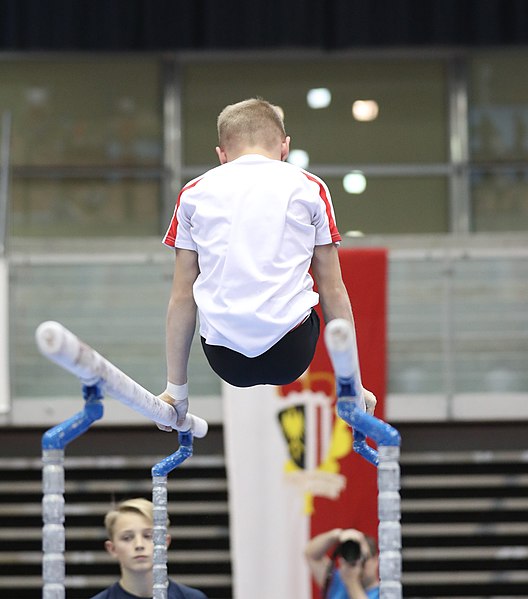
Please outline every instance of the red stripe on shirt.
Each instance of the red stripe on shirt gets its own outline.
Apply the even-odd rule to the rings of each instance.
[[[308,173],[303,171],[303,173],[309,180],[315,182],[319,187],[319,195],[323,201],[325,205],[332,241],[335,243],[340,242],[342,239],[337,227],[334,217],[333,218],[331,203],[324,186],[320,180],[316,177]]]
[[[195,186],[203,178],[201,177],[194,181],[183,187],[178,196],[174,212],[170,222],[169,227],[163,239],[162,243],[170,247],[174,247],[176,240],[178,223],[177,220],[177,213],[181,200],[182,194],[189,189]]]

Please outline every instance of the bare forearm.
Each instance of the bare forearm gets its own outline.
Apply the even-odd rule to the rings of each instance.
[[[342,318],[354,323],[353,313],[347,291],[343,283],[337,283],[335,286],[328,289],[324,289],[319,290],[321,307],[325,323],[337,318]]]
[[[343,318],[353,323],[353,319],[352,310],[347,290],[342,278],[337,248],[332,244],[321,246],[316,246],[312,259],[312,270],[318,289],[323,317],[326,323],[337,318]]]
[[[183,384],[187,382],[187,370],[190,351],[196,325],[196,305],[192,296],[187,295],[185,296],[172,296],[169,302],[167,314],[166,337],[167,379],[172,383],[179,385]]]
[[[305,549],[305,553],[306,557],[316,559],[316,560],[322,558],[327,553],[329,549],[336,545],[339,539],[342,529],[336,528],[321,534],[311,539],[308,543]]]
[[[325,576],[330,563],[330,559],[326,553],[335,546],[338,541],[341,529],[333,529],[317,536],[311,539],[306,546],[305,551],[305,555],[311,574],[318,585],[322,587],[325,580]]]
[[[330,244],[326,246],[316,246],[312,262],[312,269],[318,288],[323,317],[326,324],[335,319],[344,319],[350,322],[355,329],[355,324],[350,300],[342,277],[336,248]],[[368,413],[373,414],[376,403],[376,398],[370,391],[364,390],[365,405]]]

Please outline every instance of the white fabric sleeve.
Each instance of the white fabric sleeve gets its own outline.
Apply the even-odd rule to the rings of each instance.
[[[176,237],[174,247],[189,250],[197,251],[197,247],[192,238],[191,233],[191,222],[190,217],[187,213],[187,207],[183,197],[182,197],[175,216],[177,222]]]

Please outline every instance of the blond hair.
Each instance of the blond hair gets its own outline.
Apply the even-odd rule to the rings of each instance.
[[[143,498],[132,498],[124,501],[120,503],[112,510],[107,513],[104,520],[104,523],[109,539],[113,538],[116,521],[121,514],[130,512],[137,513],[143,516],[153,525],[153,505],[151,501]],[[169,520],[167,520],[167,527],[169,524]]]
[[[220,148],[243,146],[254,147],[258,146],[273,150],[277,143],[285,140],[286,136],[283,120],[281,116],[281,109],[260,98],[252,98],[225,107],[219,115],[217,121],[218,138]]]

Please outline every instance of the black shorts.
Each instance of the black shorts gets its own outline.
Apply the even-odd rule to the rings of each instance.
[[[206,357],[213,371],[225,381],[236,387],[249,387],[262,384],[283,385],[291,383],[304,373],[312,361],[315,351],[320,329],[320,320],[314,309],[303,323],[290,331],[273,346],[261,355],[251,358],[240,353],[222,346],[208,345],[202,336],[201,340],[203,349]]]

